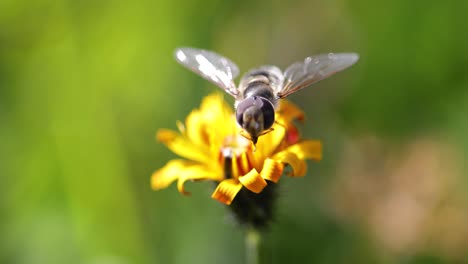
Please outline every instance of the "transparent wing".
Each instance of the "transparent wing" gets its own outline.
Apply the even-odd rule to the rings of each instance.
[[[175,50],[175,59],[182,65],[193,71],[226,91],[228,93],[236,98],[240,95],[233,81],[239,73],[238,67],[230,60],[214,52],[200,49],[190,48],[179,48]]]
[[[283,98],[297,91],[329,77],[334,74],[347,68],[356,63],[359,58],[358,54],[352,53],[338,53],[336,54],[330,53],[328,54],[323,54],[311,57],[307,57],[303,62],[297,62],[289,66],[284,73],[284,84],[281,90],[277,94],[278,98]]]

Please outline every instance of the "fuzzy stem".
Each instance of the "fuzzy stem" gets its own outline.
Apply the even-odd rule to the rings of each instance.
[[[246,264],[259,264],[260,262],[260,249],[261,235],[259,231],[254,228],[249,228],[246,230],[245,239],[246,261]]]

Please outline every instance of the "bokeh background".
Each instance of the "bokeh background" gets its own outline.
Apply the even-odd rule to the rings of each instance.
[[[467,1],[345,0],[317,1],[183,1],[155,0],[131,1],[1,0],[0,8],[0,263],[90,263],[94,264],[159,263],[243,263],[243,234],[230,219],[224,206],[210,198],[213,185],[208,183],[187,183],[192,197],[183,197],[174,187],[156,192],[150,189],[150,174],[176,156],[154,140],[158,128],[176,128],[175,120],[182,120],[208,94],[218,89],[179,65],[173,60],[173,50],[178,46],[192,46],[214,50],[232,59],[243,70],[268,63],[284,67],[309,55],[326,52],[358,52],[361,57],[358,65],[290,98],[304,109],[308,118],[302,129],[304,136],[323,140],[325,158],[319,163],[309,163],[308,176],[298,179],[282,178],[276,220],[265,240],[265,258],[272,263],[468,263],[468,183],[466,163],[468,144],[468,37],[466,23]]]

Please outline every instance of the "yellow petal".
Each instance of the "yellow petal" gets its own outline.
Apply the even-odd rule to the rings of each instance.
[[[299,143],[295,144],[276,154],[272,158],[277,161],[283,163],[288,164],[293,168],[293,172],[290,176],[304,176],[307,168],[306,164],[304,160],[307,159],[321,160],[322,156],[322,146],[320,141],[310,140],[306,140]]]
[[[217,171],[202,164],[196,163],[191,161],[181,160],[172,160],[166,164],[163,168],[153,173],[151,180],[151,184],[153,189],[157,190],[162,189],[167,187],[176,180],[178,180],[177,187],[180,193],[186,194],[190,194],[184,190],[184,183],[188,180],[210,180],[219,181],[223,180],[222,171]]]
[[[180,174],[185,168],[193,165],[193,162],[188,161],[184,160],[171,160],[162,168],[153,173],[151,179],[151,185],[153,189],[157,190],[165,188],[169,186],[173,182],[178,179]]]
[[[286,125],[286,124],[291,122],[294,120],[298,120],[303,121],[304,119],[304,114],[302,110],[294,104],[286,100],[282,100],[277,111],[277,118],[278,122],[285,122],[282,124]]]
[[[204,98],[199,109],[193,110],[186,119],[186,137],[197,145],[202,145],[214,155],[218,153],[224,139],[228,135],[235,135],[239,130],[237,127],[231,108],[224,101],[222,97],[219,93],[215,93]]]
[[[308,159],[321,160],[322,158],[322,145],[320,141],[312,140],[306,140],[301,142],[300,142],[289,147],[285,150],[295,153],[298,157],[300,159]]]
[[[201,104],[200,110],[204,112],[210,113],[213,116],[222,116],[226,114],[231,116],[232,112],[231,107],[224,101],[223,96],[222,94],[218,93],[213,93],[213,94],[206,96],[203,100]],[[217,118],[212,118],[215,119]]]
[[[258,142],[256,146],[256,150],[253,155],[257,161],[261,161],[272,155],[277,148],[278,148],[280,144],[283,140],[285,136],[285,131],[286,133],[285,127],[274,123],[273,127],[273,131],[269,132],[269,133],[259,137]]]
[[[281,176],[283,172],[284,167],[283,163],[276,161],[272,159],[268,158],[269,159],[266,159],[264,163],[263,168],[260,174],[261,174],[262,178],[277,183]]]
[[[186,121],[185,130],[187,138],[191,141],[197,145],[208,145],[211,131],[209,131],[204,127],[203,122],[203,114],[198,110],[194,110],[187,116]]]
[[[241,183],[234,179],[228,179],[221,182],[220,182],[215,190],[212,195],[212,199],[213,198],[225,204],[230,205],[239,191],[240,191],[242,187]]]
[[[189,180],[194,181],[206,180],[221,181],[225,178],[224,177],[221,170],[218,171],[203,165],[194,165],[186,168],[184,170],[180,171],[178,179],[177,186],[179,192],[185,195],[191,194],[185,190],[184,186],[185,182]]]
[[[306,171],[306,165],[305,161],[301,159],[294,153],[290,151],[284,150],[271,157],[275,160],[291,166],[293,171],[292,174],[288,174],[288,176],[298,176],[296,177],[304,176]]]
[[[272,155],[273,152],[276,151],[285,138],[286,134],[286,129],[290,127],[292,124],[291,122],[297,119],[302,121],[304,118],[304,114],[301,109],[286,100],[282,100],[276,113],[275,117],[276,121],[272,128],[273,128],[273,131],[259,138],[257,146],[257,150],[255,156],[257,160],[263,160]]]
[[[179,134],[174,131],[165,129],[160,129],[157,133],[157,140],[161,142],[167,146],[170,150],[180,156],[194,161],[198,161],[203,163],[207,163],[211,162],[210,154],[207,148],[203,146],[200,146],[195,144],[187,138]]]
[[[200,110],[204,124],[208,130],[214,130],[223,137],[229,133],[233,133],[236,128],[236,123],[233,117],[232,107],[227,104],[223,99],[223,95],[219,93],[214,93],[204,98],[201,105]]]
[[[255,193],[260,193],[267,185],[266,181],[262,178],[260,174],[254,169],[253,168],[250,172],[243,176],[240,176],[238,179],[242,184],[244,186],[251,191]]]

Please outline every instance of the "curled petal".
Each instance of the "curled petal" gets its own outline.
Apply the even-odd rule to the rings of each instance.
[[[251,191],[255,193],[260,193],[267,185],[266,181],[262,178],[260,174],[254,169],[253,168],[250,172],[243,176],[240,176],[238,179],[243,186],[244,186]]]
[[[299,158],[295,153],[285,150],[275,154],[272,158],[275,160],[279,162],[290,165],[292,168],[292,173],[288,174],[288,176],[293,176],[300,177],[305,175],[306,169],[306,164],[304,160]]]
[[[242,187],[241,183],[234,179],[228,179],[221,182],[220,182],[215,190],[212,195],[212,198],[217,200],[225,204],[230,205],[239,191],[240,191]]]
[[[261,173],[260,173],[262,178],[276,183],[278,182],[283,172],[284,167],[283,163],[277,161],[269,158],[265,160]]]
[[[179,134],[174,131],[166,129],[161,129],[157,132],[156,139],[166,145],[169,149],[180,156],[191,160],[209,164],[210,160],[210,153],[205,149],[207,148],[202,148],[195,144],[187,138]]]

